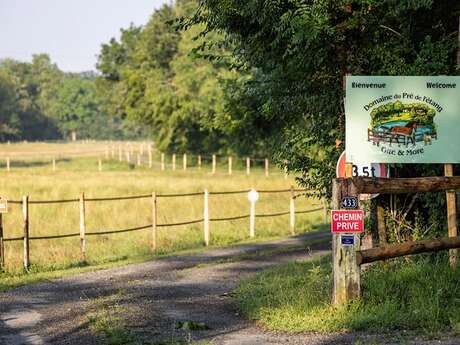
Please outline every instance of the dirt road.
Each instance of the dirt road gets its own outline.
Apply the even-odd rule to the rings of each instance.
[[[60,344],[85,345],[108,343],[106,337],[95,329],[94,323],[115,322],[135,336],[135,344],[177,344],[204,340],[215,345],[233,344],[246,345],[269,344],[355,344],[357,339],[366,343],[367,339],[375,339],[366,335],[346,334],[319,335],[313,334],[290,335],[267,332],[240,316],[231,294],[239,280],[264,269],[294,260],[303,260],[327,254],[329,250],[328,233],[313,233],[297,237],[268,243],[244,245],[228,248],[211,250],[198,254],[169,257],[150,262],[78,275],[44,283],[21,287],[0,295],[0,343],[10,345]],[[318,245],[318,239],[326,239],[325,243]],[[309,243],[317,243],[309,248]],[[207,328],[194,330],[189,328]]]

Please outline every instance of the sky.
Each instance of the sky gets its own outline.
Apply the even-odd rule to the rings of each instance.
[[[159,8],[163,3],[171,3],[171,0],[0,0],[0,59],[8,57],[23,61],[31,61],[32,54],[47,53],[60,69],[69,72],[74,72],[94,70],[101,44],[107,42],[113,37],[119,38],[120,28],[128,28],[131,22],[137,25],[142,25],[146,23],[155,8]]]

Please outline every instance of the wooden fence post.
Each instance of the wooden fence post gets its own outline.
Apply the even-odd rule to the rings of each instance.
[[[205,189],[204,192],[204,238],[205,246],[208,246],[209,244],[209,194],[207,189]]]
[[[122,159],[122,149],[120,143],[118,146],[118,159],[121,163]]]
[[[102,161],[100,158],[98,161],[98,171],[101,172],[102,170]]]
[[[214,153],[212,156],[212,174],[215,174],[216,172],[216,156]]]
[[[163,153],[161,153],[161,170],[164,171],[165,169],[165,154]]]
[[[294,189],[291,185],[290,190],[290,230],[292,235],[296,234],[295,233],[295,194]]]
[[[127,150],[126,153],[126,159],[129,165],[131,162],[131,154],[129,150]]]
[[[156,192],[153,192],[152,195],[152,250],[156,252],[157,244],[157,203]]]
[[[148,146],[148,160],[149,168],[152,168],[153,164],[152,153],[152,146],[150,143]]]
[[[84,193],[80,193],[79,204],[79,210],[80,230],[80,257],[81,261],[85,261],[85,232],[86,228],[85,217],[85,198]]]
[[[446,191],[447,210],[448,230],[448,237],[457,237],[457,225],[456,202],[456,196],[455,191],[451,190]],[[452,268],[455,268],[457,263],[457,249],[449,249],[449,261]],[[453,164],[445,164],[444,166],[445,176],[453,177]]]
[[[10,159],[8,156],[6,159],[6,167],[8,172],[10,172]]]
[[[23,230],[24,234],[23,241],[23,264],[25,269],[28,269],[30,265],[29,246],[29,197],[27,196],[23,196],[22,201],[23,224]]]
[[[108,160],[109,158],[109,147],[107,146],[105,150],[105,159]]]
[[[3,215],[4,214],[0,213],[0,267],[2,270],[5,266],[5,255],[4,244],[3,237],[4,239],[3,228]]]
[[[201,170],[202,162],[202,156],[200,155],[199,154],[197,159],[198,161],[198,169]]]
[[[114,159],[115,155],[115,148],[113,144],[110,146],[111,153],[110,153],[111,155],[111,159]]]
[[[185,152],[183,155],[183,170],[186,171],[187,169],[187,155]]]
[[[251,164],[250,159],[248,156],[246,159],[246,173],[249,177],[250,173],[250,166]]]
[[[232,175],[232,158],[230,155],[228,158],[228,174],[231,175]]]
[[[267,159],[265,159],[265,176],[268,177],[269,175],[269,160]]]
[[[172,170],[175,171],[176,169],[176,154],[172,154]]]
[[[141,161],[141,154],[137,154],[137,165],[140,166],[141,166],[142,162]]]
[[[342,234],[333,233],[333,254],[333,303],[337,305],[345,303],[360,296],[360,267],[357,263],[356,256],[356,251],[360,249],[359,240],[359,234],[353,234],[354,242],[354,246],[345,246],[341,244],[341,240]],[[342,198],[346,196],[358,197],[351,179],[333,179],[332,192],[333,200],[332,209],[336,210],[340,208]]]

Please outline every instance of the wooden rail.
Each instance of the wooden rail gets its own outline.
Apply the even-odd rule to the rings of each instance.
[[[460,236],[455,237],[449,237],[427,240],[413,241],[409,241],[401,244],[397,244],[386,246],[373,248],[365,250],[357,251],[356,258],[357,264],[360,265],[377,261],[409,255],[428,252],[432,252],[449,249],[460,248]]]

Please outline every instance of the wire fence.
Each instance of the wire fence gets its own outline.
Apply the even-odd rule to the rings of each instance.
[[[153,251],[157,251],[157,228],[163,228],[199,224],[203,224],[203,233],[204,243],[207,247],[210,242],[210,223],[217,222],[226,222],[249,219],[249,237],[255,237],[255,218],[277,217],[289,215],[289,226],[291,234],[295,234],[295,215],[323,211],[326,222],[327,214],[326,204],[315,204],[314,208],[303,210],[295,210],[295,200],[298,192],[310,192],[305,189],[286,188],[287,189],[261,190],[257,191],[253,189],[226,191],[215,191],[209,192],[205,190],[201,192],[159,194],[155,193],[112,197],[86,198],[83,192],[79,198],[52,200],[30,200],[28,196],[23,196],[22,200],[7,200],[11,204],[20,205],[22,212],[22,219],[23,235],[14,237],[4,237],[4,232],[3,218],[7,216],[0,213],[0,264],[5,267],[5,257],[4,242],[23,242],[23,264],[26,269],[30,266],[30,241],[58,239],[76,237],[80,237],[80,259],[85,261],[85,236],[91,236],[112,235],[149,229],[151,230],[151,246]],[[148,224],[119,229],[102,229],[98,231],[87,231],[86,226],[87,216],[85,207],[87,202],[100,202],[130,200],[136,199],[151,199],[151,222]],[[80,231],[63,234],[36,236],[31,236],[29,232],[30,216],[30,205],[49,204],[64,204],[67,203],[79,203],[79,219]],[[157,200],[163,198],[180,198],[183,197],[203,197],[203,218],[167,223],[159,223],[157,218],[158,210]],[[210,217],[209,206],[209,195],[225,195],[248,194],[249,207],[250,213],[224,217]],[[289,210],[270,213],[255,213],[255,206],[259,194],[265,194],[290,193],[289,202]]]

